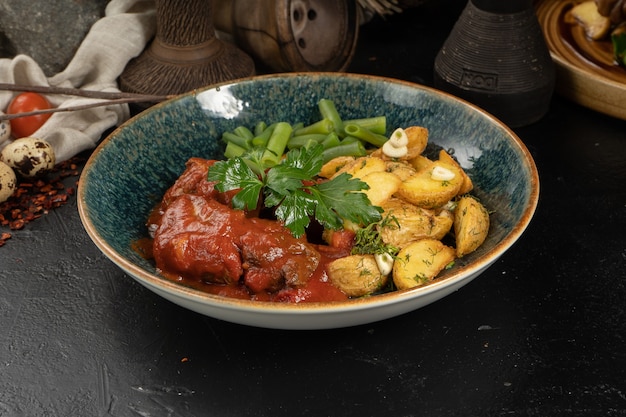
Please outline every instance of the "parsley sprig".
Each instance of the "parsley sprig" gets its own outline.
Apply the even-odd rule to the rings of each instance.
[[[208,175],[208,181],[216,181],[216,189],[221,192],[239,190],[232,200],[234,209],[255,210],[261,200],[266,208],[274,208],[276,217],[297,237],[303,236],[313,216],[324,227],[336,230],[342,229],[345,220],[364,225],[380,221],[382,209],[371,204],[365,193],[359,192],[369,188],[366,183],[346,173],[341,174],[328,181],[318,182],[314,180],[323,165],[323,146],[315,145],[290,150],[282,162],[268,169],[260,168],[258,155],[253,152],[215,163],[210,169]]]

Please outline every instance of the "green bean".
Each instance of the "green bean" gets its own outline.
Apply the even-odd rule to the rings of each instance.
[[[247,127],[243,126],[237,126],[233,131],[233,133],[246,139],[250,139],[251,140],[254,136],[254,134]]]
[[[350,135],[348,135],[343,138],[342,138],[340,142],[341,144],[345,144],[357,141],[361,141],[361,139],[355,137]]]
[[[341,144],[337,146],[329,148],[324,150],[322,154],[324,163],[325,163],[337,157],[342,156],[365,156],[367,152],[361,141],[356,141],[346,144]]]
[[[386,116],[376,116],[373,117],[357,119],[343,120],[344,126],[351,124],[355,124],[372,132],[377,134],[386,135]]]
[[[247,150],[251,149],[252,145],[251,137],[250,139],[243,137],[231,132],[225,132],[221,135],[223,140],[228,143],[233,143]]]
[[[246,151],[246,149],[241,147],[238,145],[234,143],[229,141],[226,145],[225,152],[224,150],[224,155],[227,159],[237,157],[243,155]]]
[[[279,163],[285,150],[290,137],[293,130],[291,125],[286,122],[278,122],[275,127],[269,139],[265,150],[261,158],[261,162],[266,166],[270,167]]]
[[[328,99],[321,99],[318,103],[318,107],[323,119],[324,118],[329,119],[333,124],[335,133],[337,133],[341,137],[345,136],[344,131],[344,126],[341,118],[337,110],[333,101]]]
[[[276,124],[271,124],[273,125],[268,126],[261,132],[255,136],[252,140],[252,146],[255,147],[265,147],[268,141],[274,130]]]
[[[254,135],[255,137],[259,136],[266,130],[268,126],[267,125],[264,121],[261,121],[257,123],[254,128]]]
[[[350,124],[345,126],[345,130],[346,134],[356,137],[373,145],[377,147],[381,147],[387,140],[388,138],[380,134],[374,133],[355,124]]]
[[[296,136],[295,135],[290,138],[286,146],[290,149],[299,148],[305,145],[308,141],[312,140],[317,143],[321,143],[327,138],[328,134],[308,134],[304,135],[300,135]]]
[[[293,136],[299,136],[311,134],[322,134],[326,135],[334,131],[334,123],[329,119],[325,118],[316,122],[298,129],[294,129]]]
[[[326,149],[340,145],[340,141],[339,138],[335,132],[328,134],[324,140],[320,143],[323,145],[324,149]]]

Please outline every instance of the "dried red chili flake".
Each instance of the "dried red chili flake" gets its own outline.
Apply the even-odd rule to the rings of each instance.
[[[9,240],[12,236],[10,233],[4,232],[0,234],[0,247],[4,245],[5,244],[7,240]]]
[[[0,225],[13,230],[18,230],[24,228],[26,224],[37,219],[51,210],[67,203],[69,196],[75,195],[75,187],[68,187],[62,182],[66,178],[79,175],[78,164],[83,161],[84,157],[75,157],[69,160],[57,164],[54,169],[43,177],[35,179],[21,179],[13,195],[6,201],[0,204]],[[10,233],[3,232],[0,236],[0,247],[11,237]]]

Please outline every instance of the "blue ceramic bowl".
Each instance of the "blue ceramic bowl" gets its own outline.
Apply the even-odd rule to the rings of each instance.
[[[81,177],[78,190],[79,213],[87,233],[102,252],[130,276],[151,290],[175,303],[205,315],[237,323],[262,327],[292,329],[313,329],[351,326],[381,320],[411,311],[433,302],[457,290],[477,276],[508,250],[528,226],[538,201],[539,183],[536,167],[526,147],[512,131],[495,118],[476,107],[450,95],[423,86],[391,79],[349,74],[321,73],[293,73],[255,77],[226,83],[190,93],[152,107],[123,124],[100,144],[88,161]],[[181,172],[189,157],[222,158],[221,133],[241,125],[253,126],[259,121],[313,122],[319,119],[317,104],[322,97],[333,100],[343,118],[359,118],[386,114],[388,128],[422,125],[430,129],[429,141],[453,151],[455,156],[474,181],[474,193],[492,213],[491,228],[487,239],[480,249],[458,261],[455,266],[428,286],[338,303],[284,304],[235,300],[207,294],[161,278],[151,262],[142,258],[133,248],[133,243],[149,234],[145,226],[148,214]]]

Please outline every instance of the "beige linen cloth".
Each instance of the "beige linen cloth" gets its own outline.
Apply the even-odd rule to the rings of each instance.
[[[46,77],[38,64],[30,56],[20,55],[10,59],[0,59],[0,82],[24,85],[40,85],[78,88],[88,90],[118,92],[117,79],[130,59],[140,54],[156,30],[155,7],[153,1],[137,0],[112,0],[107,4],[104,16],[92,26],[67,67],[61,72],[51,77]],[[57,162],[66,160],[84,150],[95,147],[103,132],[129,118],[129,109],[127,104],[116,104],[82,110],[53,113],[43,126],[31,136],[48,141],[55,151]],[[50,95],[46,96],[54,107],[69,107],[103,100],[72,96]],[[0,109],[5,109],[12,98],[18,92],[0,91]],[[0,142],[0,150],[9,142]]]

